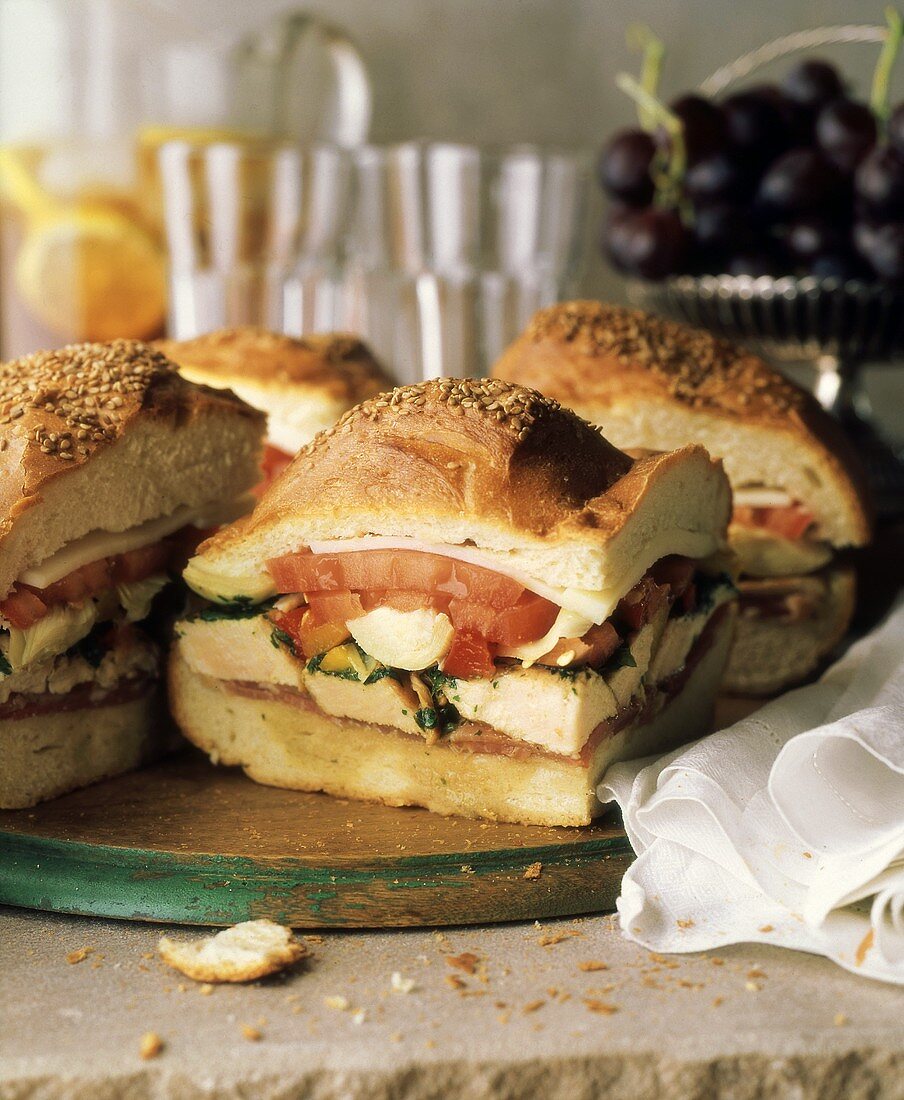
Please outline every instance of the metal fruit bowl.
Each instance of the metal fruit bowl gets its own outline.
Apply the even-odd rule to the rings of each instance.
[[[809,362],[818,371],[814,392],[820,403],[842,421],[867,465],[880,510],[887,514],[904,512],[904,466],[901,456],[882,440],[873,423],[868,401],[859,376],[863,363],[889,363],[904,356],[904,288],[877,283],[788,276],[679,275],[659,283],[631,282],[628,291],[632,302],[645,309],[697,326],[738,342],[770,359],[786,362]]]

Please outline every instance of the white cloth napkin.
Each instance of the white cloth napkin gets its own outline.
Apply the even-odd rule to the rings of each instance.
[[[664,952],[697,951],[736,942],[760,941],[822,954],[858,974],[904,985],[904,600],[881,626],[859,642],[815,684],[786,694],[735,725],[667,755],[619,764],[609,770],[599,788],[600,799],[619,802],[630,841],[638,857],[625,875],[617,905],[624,934],[648,948]]]

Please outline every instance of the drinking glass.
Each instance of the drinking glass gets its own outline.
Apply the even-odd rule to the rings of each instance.
[[[344,150],[328,145],[249,148],[225,142],[201,148],[175,141],[160,149],[160,162],[170,270],[170,329],[179,339],[222,325],[254,322],[295,335],[340,328],[366,339],[399,381],[482,374],[539,307],[573,295],[584,257],[586,209],[591,160],[588,154],[526,147],[492,150],[457,144],[418,142]]]
[[[364,147],[356,152],[357,193],[343,288],[344,324],[365,336],[405,381],[442,376],[481,375],[526,324],[535,309],[573,295],[582,265],[590,158],[584,154],[526,146],[495,150],[450,143],[410,143],[389,147]]]
[[[160,172],[169,269],[169,333],[180,340],[217,328],[251,323],[296,335],[341,327],[341,285],[346,236],[352,208],[353,162],[348,151],[332,145],[296,146],[221,142],[199,147],[185,142],[169,142],[160,149]]]

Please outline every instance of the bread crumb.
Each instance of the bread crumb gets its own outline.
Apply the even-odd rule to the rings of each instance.
[[[403,1039],[403,1034],[396,1032],[389,1035],[390,1042],[397,1043],[401,1043]]]
[[[724,998],[722,996],[718,996],[713,999],[712,1003],[713,1007],[718,1007],[724,1002]]]
[[[546,1003],[546,1001],[542,999],[537,999],[524,1005],[523,1010],[524,1014],[530,1014],[542,1008]]]
[[[475,871],[472,865],[468,864],[463,864],[460,869],[462,873],[469,874],[474,874]]]
[[[324,936],[317,934],[308,934],[304,936],[305,941],[316,944],[322,944],[324,941]]]
[[[848,1022],[848,1017],[844,1013],[840,1012],[835,1015],[833,1020],[834,1026],[839,1027],[845,1026]]]
[[[446,955],[445,960],[448,965],[462,970],[469,974],[474,974],[480,957],[470,952],[465,952],[458,955]]]
[[[256,1027],[248,1025],[242,1025],[241,1031],[244,1038],[249,1041],[256,1042],[261,1041],[263,1037],[262,1032]]]
[[[198,992],[203,995],[211,995],[214,990],[214,986],[209,983],[204,983],[199,987]]]
[[[197,941],[178,941],[166,936],[160,938],[158,949],[163,961],[193,980],[206,983],[252,981],[277,972],[295,963],[307,954],[307,948],[295,938],[290,929],[268,919],[244,922]]]
[[[724,959],[717,957],[713,957],[710,961],[712,965],[717,966],[724,966]]]
[[[769,933],[774,931],[774,926],[770,924],[765,924],[759,927],[758,931],[762,933]]]
[[[367,1010],[363,1007],[356,1010],[351,1017],[352,1023],[356,1025],[362,1025],[367,1018]]]
[[[395,992],[405,994],[409,994],[417,987],[414,978],[405,978],[400,972],[396,971],[391,974],[391,989]]]
[[[539,879],[541,877],[542,869],[542,863],[538,861],[528,866],[523,873],[523,878],[531,881]]]
[[[589,1011],[600,1014],[607,1015],[612,1015],[618,1012],[618,1006],[612,1004],[601,1000],[590,998],[585,998],[583,1002]]]
[[[750,992],[757,992],[761,990],[761,985],[754,981],[748,980],[745,984],[745,989]]]
[[[753,968],[747,972],[747,978],[752,980],[755,979],[761,979],[767,977],[766,973],[760,969],[756,968]]]
[[[608,964],[600,960],[586,960],[578,964],[578,969],[585,972],[591,972],[604,971],[609,969]]]
[[[677,919],[676,922],[677,927],[682,930],[691,928],[695,926],[695,921],[690,918],[686,919]]]
[[[579,937],[583,935],[580,931],[572,929],[561,932],[540,936],[537,941],[539,945],[544,947],[554,945],[562,942],[570,938]]]
[[[156,1032],[148,1031],[142,1035],[139,1047],[139,1053],[141,1058],[145,1060],[153,1059],[159,1056],[162,1052],[164,1048],[164,1042]]]
[[[346,997],[339,995],[331,995],[324,998],[324,1002],[325,1006],[333,1010],[340,1011],[346,1011],[349,1007],[349,1003]]]
[[[69,952],[66,957],[66,961],[71,965],[77,964],[85,960],[88,956],[94,952],[94,948],[90,946],[86,946]]]
[[[466,988],[467,984],[463,979],[456,975],[452,974],[448,974],[444,976],[445,983],[453,989],[460,990]]]

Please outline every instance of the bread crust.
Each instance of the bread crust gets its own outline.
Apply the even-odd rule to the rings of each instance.
[[[210,332],[185,341],[159,340],[155,344],[194,380],[218,387],[253,383],[265,390],[279,390],[299,395],[312,393],[342,404],[343,410],[393,387],[391,380],[365,343],[352,334],[340,333],[317,334],[296,338],[255,326],[241,326]]]
[[[199,504],[249,490],[256,481],[265,417],[227,391],[195,385],[181,378],[172,362],[148,344],[121,339],[110,343],[71,345],[55,351],[40,352],[0,365],[0,593],[6,594],[21,570],[44,559],[66,542],[107,524],[107,510],[123,521],[117,531],[171,511],[184,504]],[[141,468],[144,479],[157,478],[152,492],[144,492],[135,475]],[[59,509],[79,511],[58,525]],[[122,495],[122,503],[109,499],[114,490]]]
[[[831,477],[846,521],[846,544],[859,545],[868,541],[872,524],[864,469],[837,422],[811,396],[755,356],[707,332],[624,307],[592,301],[572,301],[539,310],[526,329],[500,357],[491,375],[533,387],[604,426],[614,413],[628,415],[639,403],[683,412],[687,416],[688,442],[692,441],[694,414],[718,419],[731,428],[758,429],[791,439]],[[623,445],[657,446],[656,439],[627,443]]]
[[[636,462],[607,442],[596,428],[535,391],[498,380],[444,379],[400,388],[356,407],[302,451],[261,500],[253,514],[224,529],[201,546],[200,556],[215,564],[257,555],[257,563],[320,538],[392,533],[460,544],[468,539],[496,548],[540,547],[549,553],[566,544],[601,550],[630,523],[639,505],[669,479],[680,480],[690,502],[696,488],[701,494],[702,525],[715,545],[724,535],[730,510],[728,486],[720,467],[700,446],[649,456]],[[295,540],[282,549],[279,538]]]

